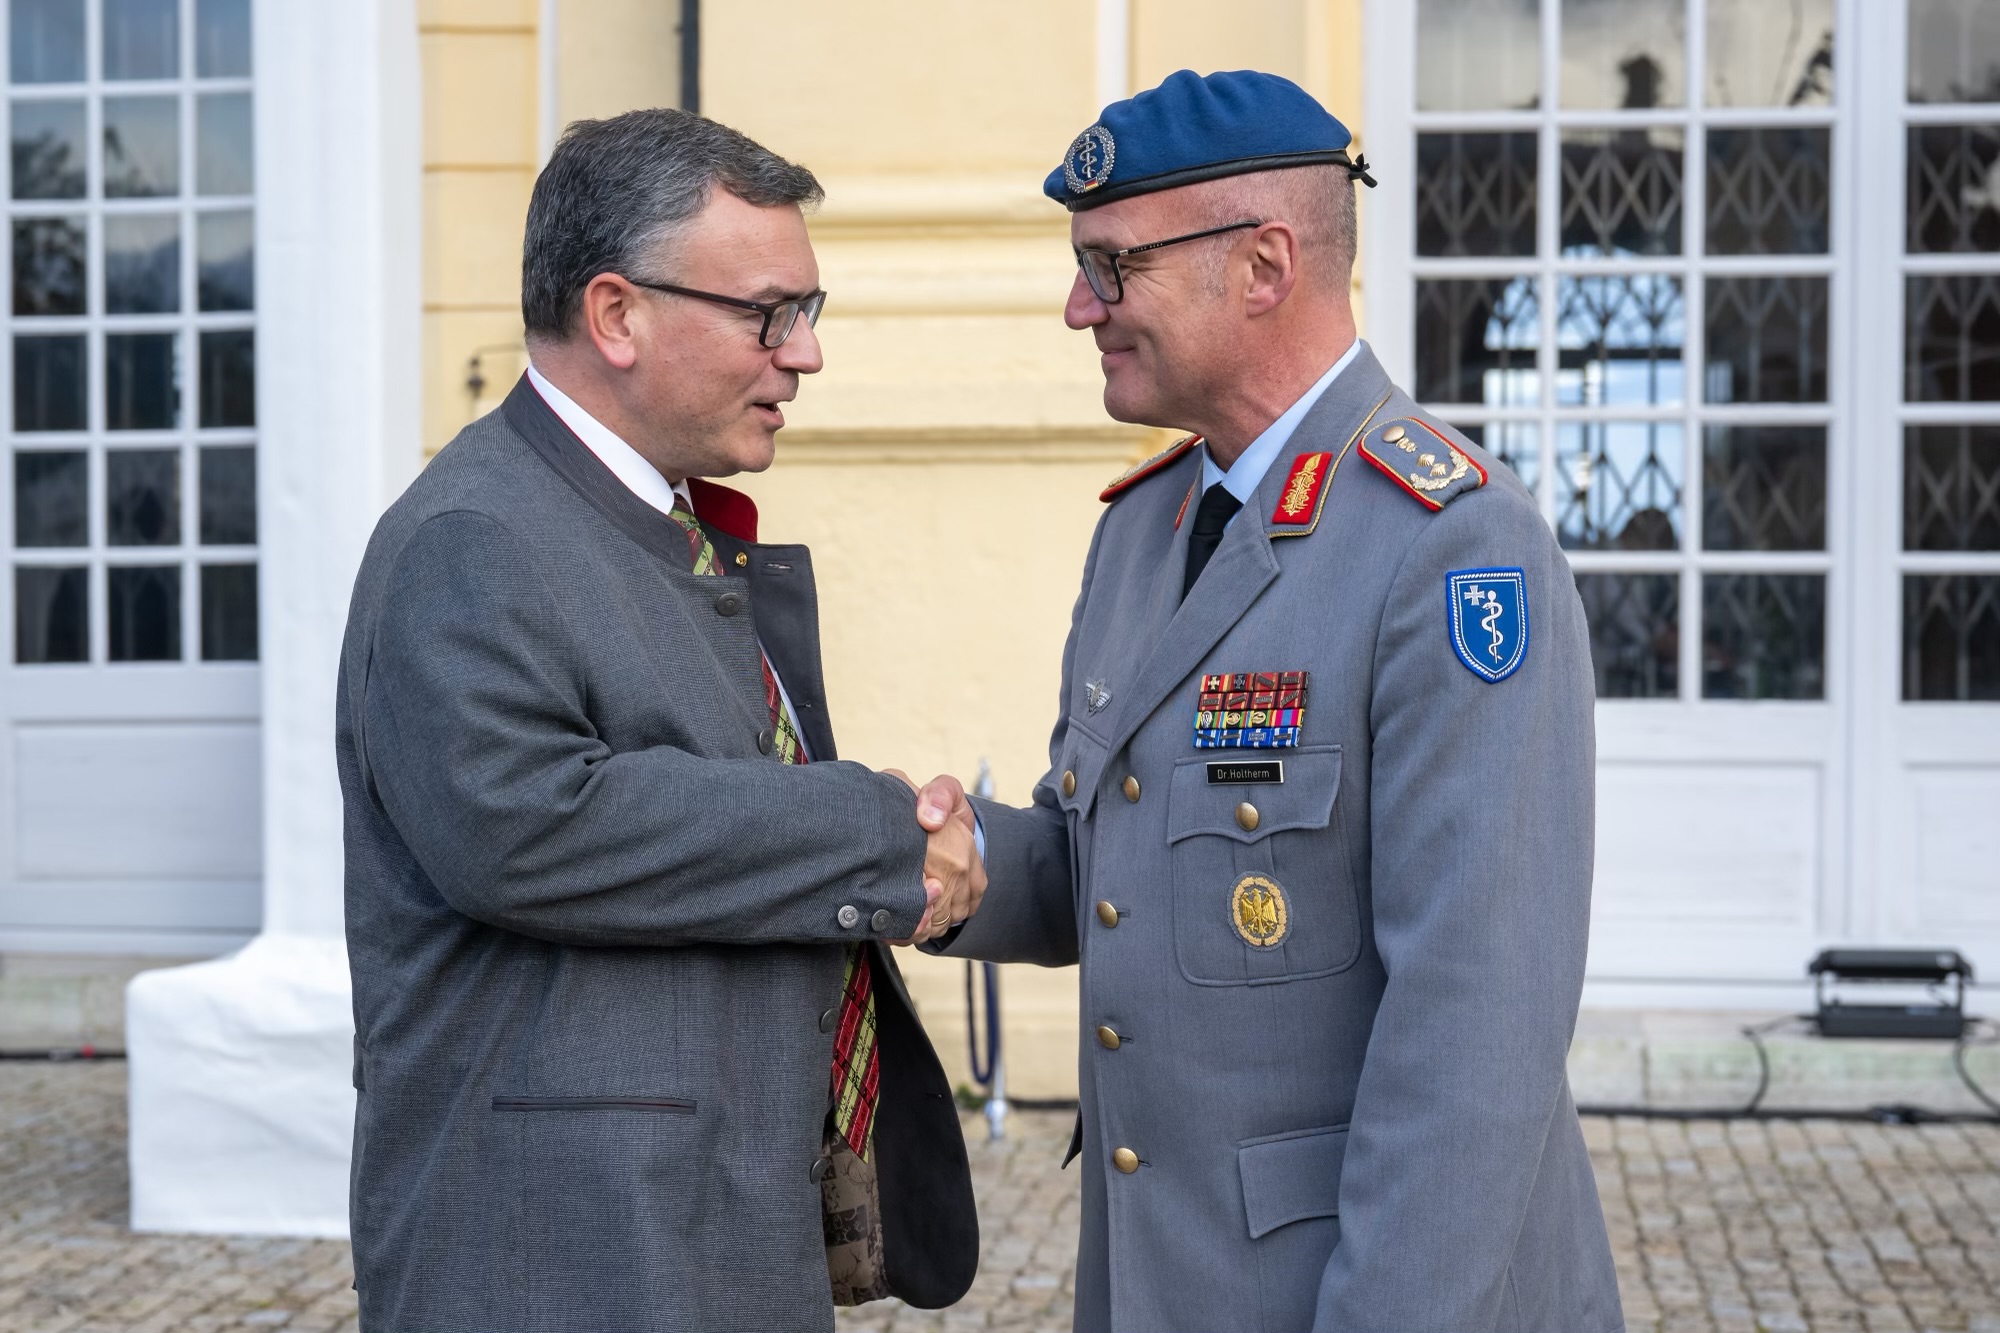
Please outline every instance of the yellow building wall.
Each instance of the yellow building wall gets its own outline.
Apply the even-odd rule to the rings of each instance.
[[[1102,482],[1170,437],[1106,420],[1092,341],[1063,327],[1060,311],[1074,271],[1063,210],[1039,196],[1041,179],[1096,112],[1095,8],[1084,0],[1018,0],[1005,6],[913,0],[767,0],[703,6],[701,110],[815,170],[829,195],[811,226],[830,303],[820,325],[828,366],[803,386],[771,472],[738,481],[759,500],[766,534],[814,547],[829,698],[845,759],[971,778],[985,759],[1001,799],[1022,803],[1043,769],[1057,698],[1060,653]],[[539,59],[536,0],[426,0],[422,12],[426,86],[426,436],[433,449],[507,390],[519,368],[518,251],[538,147],[537,70],[554,69],[557,116],[596,115],[677,98],[673,0],[562,0],[552,59]],[[1238,0],[1224,16],[1204,0],[1130,0],[1128,68],[1135,89],[1178,69],[1264,68],[1298,80],[1351,125],[1360,103],[1360,0]],[[1002,981],[1009,1091],[1025,1098],[1075,1096],[1076,973],[1005,967]],[[967,1081],[961,963],[903,954],[905,975],[954,1083]],[[484,345],[485,393],[466,391],[466,359]]]

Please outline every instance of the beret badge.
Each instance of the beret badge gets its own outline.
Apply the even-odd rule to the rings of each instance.
[[[1095,190],[1110,180],[1115,160],[1115,143],[1111,134],[1102,124],[1094,124],[1081,133],[1071,145],[1064,159],[1063,170],[1065,184],[1071,193],[1082,194]]]

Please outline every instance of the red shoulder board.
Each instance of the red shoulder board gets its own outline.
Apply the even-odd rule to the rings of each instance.
[[[1136,484],[1174,464],[1201,441],[1201,436],[1192,435],[1183,438],[1166,450],[1140,463],[1108,484],[1100,494],[1100,501],[1108,502]]]
[[[1326,484],[1334,466],[1335,456],[1328,452],[1312,452],[1297,455],[1281,489],[1278,501],[1270,519],[1271,535],[1304,535],[1315,528],[1324,499]]]
[[[1460,496],[1487,483],[1487,474],[1480,464],[1427,423],[1411,418],[1401,418],[1387,423],[1367,435],[1359,445],[1362,455],[1407,494],[1434,512]]]

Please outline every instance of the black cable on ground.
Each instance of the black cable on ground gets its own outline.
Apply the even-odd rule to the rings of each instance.
[[[126,1052],[122,1050],[104,1050],[88,1046],[78,1048],[33,1049],[17,1050],[0,1050],[0,1062],[53,1062],[125,1060]]]

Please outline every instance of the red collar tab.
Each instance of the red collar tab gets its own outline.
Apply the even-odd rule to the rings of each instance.
[[[1428,423],[1407,416],[1384,424],[1360,441],[1362,455],[1407,494],[1435,513],[1460,495],[1483,486],[1488,478],[1484,467]]]
[[[1099,497],[1102,502],[1109,502],[1141,481],[1171,466],[1201,442],[1201,436],[1193,435],[1182,438],[1166,450],[1140,463],[1117,478],[1104,488]]]
[[[740,541],[753,544],[757,542],[758,512],[754,501],[743,493],[701,478],[689,478],[687,483],[692,504],[699,521],[705,526]]]
[[[1269,522],[1276,527],[1309,531],[1316,524],[1334,459],[1330,451],[1298,454],[1284,483]]]

